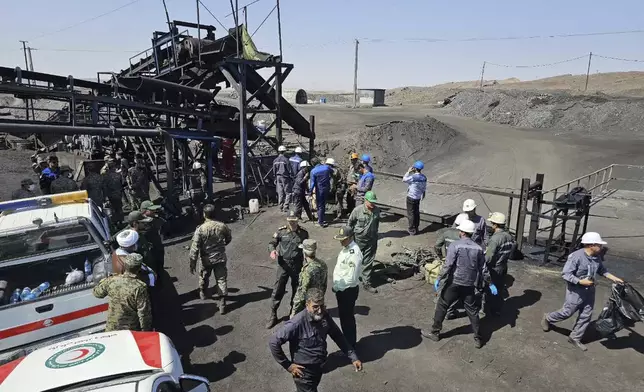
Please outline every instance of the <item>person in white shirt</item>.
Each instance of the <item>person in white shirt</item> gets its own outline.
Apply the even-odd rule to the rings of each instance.
[[[337,258],[337,262],[333,272],[333,291],[336,295],[339,316],[342,331],[351,347],[355,349],[357,339],[357,335],[355,315],[355,305],[359,291],[359,278],[361,274],[363,256],[361,250],[354,241],[354,236],[353,229],[347,226],[340,229],[338,234],[333,238],[341,242],[342,248]]]

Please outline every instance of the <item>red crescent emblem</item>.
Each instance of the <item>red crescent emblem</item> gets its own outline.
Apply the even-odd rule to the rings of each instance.
[[[88,354],[89,354],[90,350],[86,349],[78,349],[71,352],[80,352],[80,355],[74,358],[70,358],[69,361],[75,361],[80,359],[84,357]]]

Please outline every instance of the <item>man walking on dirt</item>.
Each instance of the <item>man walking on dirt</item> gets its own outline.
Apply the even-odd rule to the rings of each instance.
[[[304,256],[304,262],[303,267],[300,273],[298,287],[293,302],[291,314],[292,319],[296,314],[302,311],[305,307],[306,294],[309,290],[314,288],[319,290],[325,294],[327,287],[328,267],[324,261],[316,257],[317,245],[317,241],[310,239],[305,239],[301,245]]]
[[[581,342],[585,332],[590,323],[594,307],[595,297],[595,282],[597,275],[603,276],[615,283],[623,283],[623,280],[608,272],[603,263],[602,248],[606,243],[597,232],[587,232],[582,237],[581,242],[584,247],[570,254],[562,271],[562,277],[567,283],[565,301],[561,309],[551,313],[545,314],[542,320],[542,327],[545,332],[549,331],[552,324],[568,319],[575,313],[579,311],[579,315],[569,336],[568,341],[575,346],[583,351],[587,350],[586,346]]]
[[[485,253],[486,264],[491,277],[491,282],[498,288],[502,290],[501,295],[490,295],[489,289],[484,292],[484,307],[485,313],[494,316],[500,316],[503,304],[503,292],[505,288],[505,277],[507,274],[507,267],[508,261],[513,252],[516,248],[516,243],[511,235],[505,231],[506,218],[505,215],[499,212],[493,212],[488,220],[492,223],[494,232],[488,242]]]
[[[277,271],[276,278],[271,297],[272,302],[271,307],[271,312],[266,326],[268,330],[273,327],[278,322],[277,312],[286,289],[286,284],[290,278],[291,284],[291,295],[290,306],[293,307],[293,300],[298,287],[300,273],[302,269],[304,257],[301,246],[303,241],[309,238],[309,232],[298,225],[298,216],[295,211],[290,211],[287,221],[287,225],[279,228],[274,234],[272,239],[269,243],[270,258],[277,262]]]
[[[287,212],[289,207],[291,185],[292,175],[288,158],[284,155],[286,151],[286,147],[281,145],[278,148],[278,156],[274,159],[272,167],[275,180],[276,189],[280,211]]]
[[[302,209],[304,209],[309,222],[314,220],[309,203],[306,197],[308,190],[308,185],[310,166],[308,162],[304,160],[305,161],[300,162],[299,169],[293,183],[293,191],[292,195],[293,211],[295,212],[295,216],[299,219],[301,217]]]
[[[316,201],[317,205],[317,224],[322,227],[326,227],[327,225],[325,221],[326,205],[326,201],[330,193],[332,170],[328,164],[321,164],[314,167],[310,174],[311,183],[310,190],[311,194],[315,190]]]
[[[227,257],[225,251],[225,247],[231,242],[232,238],[230,229],[223,223],[215,220],[215,207],[211,204],[207,204],[204,208],[204,214],[205,222],[196,229],[193,236],[189,254],[190,266],[190,271],[193,275],[197,270],[197,266],[199,271],[199,294],[201,299],[206,299],[208,296],[207,290],[208,290],[210,275],[214,273],[217,284],[217,288],[219,296],[219,310],[221,315],[225,313],[227,290]]]
[[[350,164],[347,170],[346,185],[347,193],[346,191],[347,211],[352,212],[356,205],[356,190],[357,184],[360,179],[361,175],[362,167],[359,160],[359,155],[355,152],[350,155]]]
[[[425,175],[421,173],[424,167],[424,163],[421,161],[416,161],[414,164],[403,177],[402,181],[408,185],[408,191],[406,200],[408,224],[408,231],[410,235],[417,235],[420,221],[420,202],[425,196],[427,183],[427,179]]]
[[[338,234],[333,238],[340,241],[342,248],[337,258],[337,261],[333,273],[333,287],[332,289],[336,296],[338,306],[338,310],[342,331],[351,347],[355,349],[357,338],[357,333],[355,315],[355,305],[359,292],[359,278],[361,273],[363,257],[360,249],[353,239],[353,230],[348,226],[340,229]]]
[[[355,240],[361,251],[363,256],[362,270],[362,277],[363,289],[373,294],[379,292],[373,286],[373,274],[374,264],[378,241],[378,234],[380,219],[380,209],[375,205],[377,198],[375,192],[370,191],[365,194],[364,203],[355,208],[348,219],[347,225],[352,228]]]

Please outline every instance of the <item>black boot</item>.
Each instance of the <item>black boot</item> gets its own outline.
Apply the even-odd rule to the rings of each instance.
[[[271,308],[271,312],[269,318],[267,319],[266,328],[270,329],[275,326],[278,322],[277,313],[280,303],[279,301],[272,301]]]

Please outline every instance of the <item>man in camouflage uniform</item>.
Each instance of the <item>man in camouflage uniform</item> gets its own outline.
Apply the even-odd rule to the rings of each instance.
[[[112,219],[114,223],[120,223],[123,219],[123,206],[122,202],[123,184],[121,175],[117,171],[116,162],[114,158],[109,158],[108,163],[108,169],[106,173],[102,175],[105,197],[109,200],[112,211]]]
[[[227,257],[225,251],[225,247],[231,242],[232,238],[230,229],[223,223],[215,220],[215,207],[209,203],[204,208],[204,214],[205,222],[196,229],[193,236],[189,254],[190,264],[190,271],[193,275],[199,266],[199,294],[201,299],[208,298],[206,293],[208,288],[210,275],[213,273],[217,282],[217,288],[219,295],[219,308],[220,314],[224,314],[225,310],[227,291]]]
[[[75,181],[71,178],[73,171],[70,167],[65,165],[60,167],[60,175],[56,179],[51,182],[50,190],[52,194],[59,194],[61,193],[78,191],[78,186]]]
[[[343,211],[343,201],[344,195],[346,191],[346,181],[344,178],[343,174],[337,166],[335,160],[332,158],[327,158],[325,164],[329,166],[332,170],[331,175],[331,186],[330,190],[329,195],[335,199],[337,211],[336,212],[336,219],[341,219]]]
[[[374,294],[378,292],[372,285],[372,275],[374,267],[375,256],[377,251],[378,239],[378,234],[380,219],[380,209],[375,204],[377,200],[376,194],[371,191],[367,191],[364,197],[364,203],[356,207],[352,212],[346,224],[354,230],[354,240],[359,247],[363,254],[363,266],[362,277],[363,289]]]
[[[304,264],[299,276],[299,284],[293,302],[291,314],[291,318],[301,311],[305,308],[306,293],[309,289],[316,288],[325,293],[327,286],[328,267],[324,261],[316,258],[317,241],[311,239],[307,239],[303,241],[301,246],[304,254]]]
[[[292,291],[290,305],[292,309],[293,305],[293,299],[297,290],[299,280],[299,276],[303,263],[303,253],[300,247],[304,240],[309,239],[309,232],[298,225],[298,216],[295,211],[290,211],[287,220],[287,225],[279,228],[274,234],[272,239],[269,243],[269,250],[271,259],[277,261],[277,271],[275,284],[273,285],[271,311],[266,327],[270,329],[278,322],[277,312],[286,289],[286,285],[290,277]]]
[[[142,224],[139,231],[144,237],[150,245],[150,259],[154,261],[153,265],[150,265],[158,276],[163,271],[164,265],[164,260],[165,252],[163,242],[161,236],[161,230],[164,220],[157,215],[162,206],[156,205],[149,200],[145,200],[141,204],[140,212],[147,218],[151,218],[151,221],[147,221]]]
[[[14,200],[35,197],[36,195],[34,191],[36,187],[34,181],[30,179],[22,179],[21,182],[21,187],[12,193],[11,199]]]
[[[124,330],[141,331],[152,331],[152,316],[150,300],[146,285],[136,277],[142,265],[142,255],[132,253],[123,258],[124,272],[117,275],[113,275],[102,280],[93,290],[94,297],[101,298],[110,296],[106,327],[106,331]]]
[[[81,189],[86,190],[90,199],[100,208],[102,208],[104,200],[105,200],[104,191],[103,177],[96,172],[96,165],[90,165],[86,167],[86,175],[81,184]]]
[[[356,199],[355,201],[357,183],[361,177],[361,173],[362,169],[359,159],[359,155],[356,153],[352,153],[350,157],[350,164],[347,171],[346,183],[346,187],[347,211],[352,212],[356,205]]]
[[[128,184],[132,192],[133,202],[133,209],[138,209],[141,203],[142,202],[150,199],[149,192],[149,187],[150,181],[148,171],[145,160],[142,156],[137,156],[135,162],[135,166],[129,169],[127,177]]]

